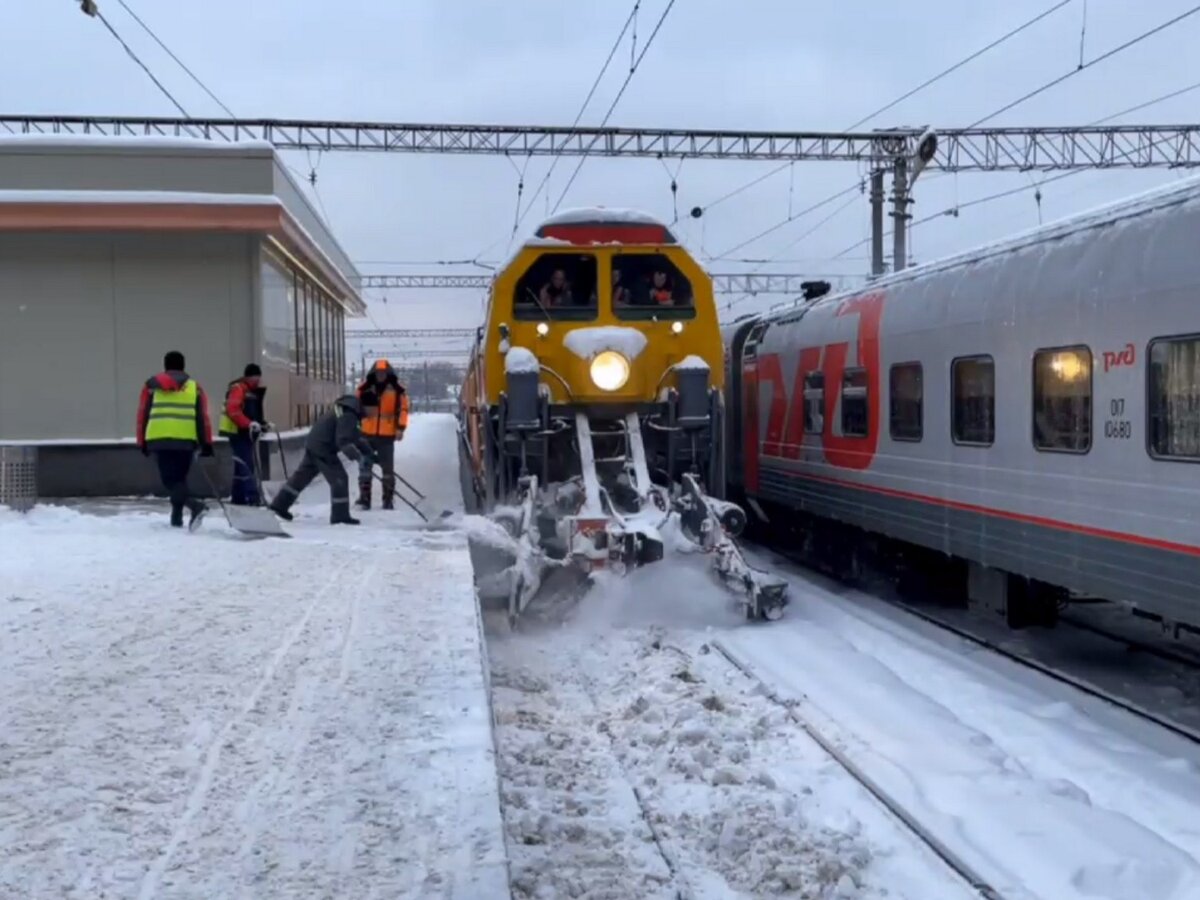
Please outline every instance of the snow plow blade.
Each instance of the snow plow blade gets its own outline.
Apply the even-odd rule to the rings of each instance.
[[[225,505],[221,504],[227,521],[231,528],[243,534],[259,537],[278,537],[288,538],[292,536],[284,531],[275,515],[266,507]]]
[[[716,573],[727,586],[741,594],[748,619],[778,620],[789,602],[787,581],[749,565],[735,539],[745,525],[745,513],[734,504],[708,497],[690,473],[682,477],[682,491],[676,503],[684,533],[704,552],[713,554],[713,565]]]

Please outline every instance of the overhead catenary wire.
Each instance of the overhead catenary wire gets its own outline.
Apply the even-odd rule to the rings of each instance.
[[[651,48],[665,21],[675,4],[677,0],[669,0],[641,51],[634,62],[622,85],[600,124],[599,127],[604,129],[640,66],[647,53]],[[588,154],[585,150],[553,208],[553,212],[558,210],[588,158]]]
[[[116,0],[124,9],[171,58],[204,92],[232,118],[238,118],[232,111],[170,48],[140,16],[131,8],[125,0]]]
[[[983,47],[977,50],[854,123],[844,130],[852,131],[879,115],[907,100],[993,49],[999,46],[1075,0],[1058,0],[1054,4],[1037,15],[1025,21]],[[755,186],[765,180],[789,168],[793,163],[787,162],[757,176],[748,182],[722,195],[715,200],[701,206],[702,210],[707,211]]]
[[[1200,3],[1166,21],[1079,65],[1075,68],[1049,81],[1008,103],[991,113],[970,124],[967,128],[974,128],[1022,104],[1080,73],[1126,50],[1200,12]]]
[[[1200,89],[1200,80],[1191,84],[1127,108],[1091,123],[1093,125],[1103,124],[1126,115],[1139,111],[1193,91]]]
[[[591,102],[604,76],[607,72],[626,34],[635,22],[641,0],[636,0],[608,54],[599,72],[593,82],[571,125],[571,134],[573,134]],[[542,192],[546,187],[561,157],[561,153],[553,155],[548,169],[517,219],[517,228],[523,222]]]
[[[149,67],[132,49],[103,14],[93,6],[91,15],[99,19],[109,32],[118,42],[133,61],[140,67],[156,86],[185,118],[192,118],[184,107],[155,75]]]

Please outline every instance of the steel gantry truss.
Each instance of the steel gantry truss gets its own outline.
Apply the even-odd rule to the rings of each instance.
[[[436,124],[301,120],[110,116],[40,116],[0,115],[0,132],[20,134],[102,135],[121,137],[149,136],[205,139],[215,141],[267,141],[282,150],[302,150],[526,156],[584,156],[764,160],[814,160],[863,162],[879,165],[915,155],[924,129],[908,128],[850,133],[500,125]],[[928,165],[948,171],[1046,170],[1127,167],[1190,167],[1200,165],[1200,124],[938,129],[937,153]]]
[[[371,339],[398,338],[415,339],[470,338],[475,335],[476,330],[471,328],[415,328],[383,329],[358,329],[348,330],[344,333],[347,339]]]
[[[716,291],[720,293],[769,294],[787,294],[798,295],[803,291],[802,284],[819,276],[798,274],[714,273],[711,277]],[[448,275],[426,274],[399,274],[395,275],[366,275],[361,278],[361,287],[383,289],[438,289],[461,288],[484,289],[490,285],[493,276],[484,274]]]

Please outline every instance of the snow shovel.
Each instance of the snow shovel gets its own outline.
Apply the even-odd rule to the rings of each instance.
[[[230,527],[243,534],[259,537],[291,537],[281,526],[274,513],[265,506],[244,506],[225,504],[203,463],[200,468],[205,480],[212,491]]]
[[[417,495],[418,499],[414,502],[405,497],[401,492],[394,490],[393,494],[414,511],[425,523],[430,523],[432,516],[421,509],[421,505],[428,508],[427,498],[418,491],[409,483],[396,475],[397,480],[409,488]],[[447,509],[437,514],[436,519],[443,520],[448,518],[454,513]],[[383,485],[383,479],[372,466],[371,475]]]

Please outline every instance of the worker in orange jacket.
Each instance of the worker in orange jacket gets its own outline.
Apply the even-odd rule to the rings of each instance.
[[[395,488],[394,445],[402,439],[408,424],[409,402],[406,391],[387,359],[379,359],[355,393],[363,408],[361,431],[382,470],[382,507],[389,510],[394,508],[393,500]],[[370,509],[372,493],[372,463],[369,456],[364,455],[360,462],[359,477],[360,497],[357,505],[363,509]]]

